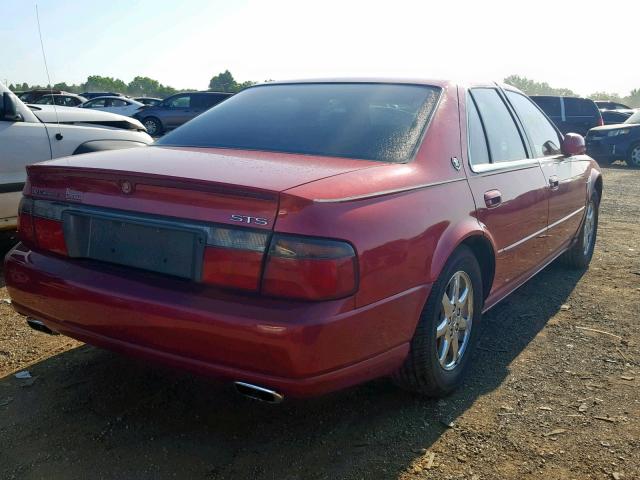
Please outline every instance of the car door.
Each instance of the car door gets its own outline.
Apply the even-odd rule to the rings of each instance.
[[[161,119],[166,128],[174,128],[181,125],[189,120],[194,116],[192,112],[191,98],[191,94],[180,94],[169,99],[165,104],[166,107]]]
[[[523,125],[531,146],[539,160],[548,185],[549,197],[549,216],[546,237],[548,256],[555,256],[563,250],[578,231],[582,220],[587,199],[590,160],[587,156],[566,157],[561,152],[562,138],[550,122],[530,100],[520,93],[509,91],[507,96]]]
[[[129,102],[123,99],[115,98],[111,98],[107,100],[107,111],[118,114],[122,115],[127,116],[129,115],[131,110],[131,106]]]
[[[0,229],[8,222],[13,222],[17,214],[18,205],[26,177],[25,165],[51,159],[51,154],[48,136],[44,125],[37,120],[31,112],[26,110],[23,105],[18,105],[18,110],[22,117],[21,121],[12,121],[0,119]],[[0,91],[0,101],[2,92]]]
[[[81,106],[84,108],[89,108],[94,109],[105,110],[106,104],[106,99],[104,98],[95,98],[97,99],[90,100],[86,102]]]
[[[546,244],[543,235],[547,225],[548,203],[547,184],[537,159],[531,157],[524,136],[502,94],[498,88],[481,87],[469,90],[465,103],[467,112],[468,144],[467,162],[470,168],[468,180],[475,201],[477,217],[493,240],[496,251],[496,269],[491,297],[487,301],[488,305],[500,298],[537,270],[545,256]]]
[[[548,184],[549,200],[549,208],[548,231],[546,232],[547,254],[553,256],[560,252],[574,236],[580,226],[587,197],[587,185],[589,162],[587,156],[571,157],[565,157],[561,152],[562,137],[553,125],[533,102],[522,94],[509,90],[506,94],[523,126],[524,130],[536,157],[539,159],[543,173]]]

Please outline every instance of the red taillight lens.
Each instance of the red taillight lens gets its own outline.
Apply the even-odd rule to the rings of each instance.
[[[346,242],[275,234],[271,243],[262,283],[262,292],[267,295],[313,300],[324,300],[340,298],[353,294],[357,288],[357,267],[355,251],[351,245]]]
[[[67,251],[63,229],[62,222],[45,218],[33,217],[33,222],[36,242],[39,248],[57,253],[63,255],[67,255]]]
[[[598,122],[598,126],[604,126],[604,121],[602,116],[600,116]]]
[[[208,240],[208,244],[205,250],[202,274],[202,281],[209,284],[246,290],[257,291],[259,287],[262,261],[267,244],[269,234],[266,232],[249,230],[231,229],[216,227],[211,230]]]

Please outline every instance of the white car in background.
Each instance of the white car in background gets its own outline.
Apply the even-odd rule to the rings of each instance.
[[[18,205],[26,178],[25,166],[31,164],[60,157],[98,151],[145,146],[153,141],[142,124],[136,119],[105,112],[73,107],[55,107],[51,105],[26,105],[0,82],[0,231],[16,229]]]
[[[94,98],[83,103],[78,107],[89,109],[99,110],[105,112],[114,113],[126,116],[133,116],[140,108],[145,107],[143,103],[124,97],[108,96]]]

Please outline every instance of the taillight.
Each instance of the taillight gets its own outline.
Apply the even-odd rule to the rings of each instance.
[[[33,222],[33,207],[34,203],[32,199],[25,197],[20,200],[17,230],[19,239],[27,244],[31,244],[34,242],[35,238]]]
[[[356,256],[353,248],[348,242],[275,234],[271,242],[262,282],[262,293],[268,295],[309,300],[325,300],[346,297],[356,291],[358,282]]]
[[[63,255],[67,255],[67,251],[63,229],[62,222],[45,218],[35,217],[34,215],[33,220],[36,243],[39,248]]]
[[[60,209],[53,206],[46,206],[36,202],[32,199],[23,196],[19,207],[18,228],[18,233],[20,240],[29,245],[35,245],[39,248],[60,254],[67,255],[66,243],[64,238],[63,227],[60,214]]]
[[[211,229],[205,250],[202,274],[202,281],[206,283],[226,287],[255,291],[259,289],[262,261],[269,236],[267,232],[247,230],[220,228],[216,227]]]
[[[598,121],[598,126],[604,126],[604,121],[602,116],[600,114]]]

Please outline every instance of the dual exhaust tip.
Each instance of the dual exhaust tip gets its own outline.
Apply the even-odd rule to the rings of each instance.
[[[280,404],[284,399],[284,395],[272,390],[245,382],[235,381],[234,386],[237,392],[242,395],[249,398],[271,404]],[[58,335],[58,332],[53,331],[41,321],[30,317],[27,320],[28,325],[35,330],[52,335]]]

